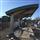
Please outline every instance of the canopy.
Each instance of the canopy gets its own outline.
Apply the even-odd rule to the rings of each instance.
[[[36,10],[38,8],[38,4],[33,4],[29,5],[26,5],[19,7],[12,9],[6,12],[7,15],[13,15],[18,18],[26,16],[29,17],[27,16],[32,16],[32,15]]]

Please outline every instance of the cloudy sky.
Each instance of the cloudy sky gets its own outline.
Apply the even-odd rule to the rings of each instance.
[[[40,1],[38,0],[0,0],[0,17],[4,16],[5,14],[6,16],[5,12],[9,10],[20,6],[32,4],[38,3],[39,5],[40,6]],[[32,18],[36,18],[36,17],[40,16],[40,7],[39,7],[33,15]]]

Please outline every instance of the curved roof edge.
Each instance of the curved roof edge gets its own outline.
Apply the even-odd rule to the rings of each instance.
[[[19,10],[31,8],[31,7],[36,6],[36,9],[39,7],[38,4],[33,4],[29,5],[26,5],[19,7],[9,10],[5,12],[7,15],[12,15],[10,14],[14,13]],[[33,13],[36,11],[35,9]]]

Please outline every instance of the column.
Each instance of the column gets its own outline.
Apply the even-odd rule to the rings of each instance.
[[[14,17],[13,14],[10,18],[10,24],[9,33],[7,34],[9,34],[13,33],[14,25],[13,27],[14,23]]]

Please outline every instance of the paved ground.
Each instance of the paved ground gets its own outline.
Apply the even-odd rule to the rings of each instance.
[[[6,38],[6,34],[8,33],[9,28],[4,29],[6,30],[0,31],[0,40],[9,40]],[[23,38],[22,40],[24,40]],[[30,40],[30,39],[29,38],[29,40]]]

